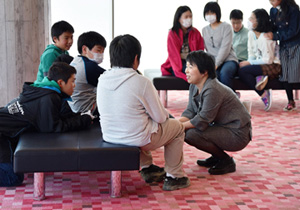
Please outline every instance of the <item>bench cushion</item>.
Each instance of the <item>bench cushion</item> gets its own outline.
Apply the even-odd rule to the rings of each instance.
[[[140,151],[138,147],[113,144],[103,141],[100,126],[96,123],[91,128],[86,130],[63,133],[25,133],[21,135],[14,156],[14,168],[15,172],[51,172],[74,171],[96,171],[139,170],[139,157]]]

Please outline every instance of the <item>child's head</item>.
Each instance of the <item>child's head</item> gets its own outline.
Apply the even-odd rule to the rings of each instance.
[[[79,36],[77,44],[78,44],[78,50],[79,54],[88,58],[91,60],[92,60],[99,64],[102,62],[103,58],[103,54],[107,43],[104,37],[98,33],[93,31],[92,31],[81,34],[80,36]]]
[[[230,19],[233,29],[235,32],[239,32],[241,30],[243,26],[242,21],[243,23],[243,14],[241,10],[235,9],[231,11],[230,15]]]
[[[272,26],[269,15],[265,9],[257,9],[253,11],[249,19],[249,20],[251,24],[250,28],[252,27],[253,30],[259,32],[268,32],[272,31]]]
[[[69,50],[73,43],[73,36],[74,30],[73,28],[68,22],[64,21],[58,21],[60,22],[56,22],[51,28],[51,33],[52,39],[55,45],[56,46],[62,50],[66,51]]]
[[[220,22],[221,16],[221,10],[219,4],[216,2],[209,2],[205,5],[204,9],[203,14],[205,20],[212,24],[216,22]]]
[[[181,6],[179,7],[178,7],[174,16],[173,23],[173,25],[172,30],[176,32],[177,34],[179,33],[179,29],[183,27],[186,28],[188,28],[192,26],[192,13],[191,9],[187,6]]]
[[[140,58],[141,54],[141,46],[139,41],[134,37],[128,34],[126,35],[121,35],[113,39],[110,45],[109,51],[110,55],[111,68],[112,67],[123,67],[132,68],[136,70],[139,65]]]
[[[194,51],[189,53],[186,60],[187,62],[186,72],[187,76],[188,82],[192,84],[197,84],[202,78],[206,78],[207,73],[207,77],[212,79],[216,78],[215,64],[213,56],[200,50],[198,51]]]
[[[54,62],[50,68],[47,76],[49,80],[53,80],[57,82],[61,89],[61,91],[70,96],[72,95],[75,87],[75,79],[76,69],[68,64],[64,62]]]

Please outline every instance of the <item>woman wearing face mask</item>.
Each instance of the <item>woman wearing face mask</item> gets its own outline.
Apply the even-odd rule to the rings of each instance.
[[[265,111],[268,111],[270,109],[272,101],[271,89],[267,90],[263,90],[269,79],[277,78],[281,72],[281,68],[279,60],[275,55],[275,50],[276,42],[265,38],[264,34],[271,31],[272,27],[268,13],[263,9],[255,9],[252,13],[249,19],[248,24],[248,29],[250,30],[248,34],[248,60],[240,63],[240,67],[239,74],[240,79],[252,89],[255,90],[260,97],[265,106]]]
[[[272,40],[279,40],[280,44],[280,60],[282,67],[282,73],[279,79],[282,82],[287,94],[288,102],[287,106],[282,109],[285,111],[292,111],[296,109],[293,93],[293,88],[292,83],[300,83],[300,14],[299,7],[294,0],[270,0],[270,2],[273,7],[270,11],[270,15],[271,21],[273,25],[273,31],[265,34],[266,38]]]
[[[208,53],[215,57],[215,65],[217,76],[220,82],[231,88],[232,88],[232,81],[237,72],[238,68],[238,60],[232,46],[233,38],[233,34],[232,30],[231,25],[225,22],[220,22],[221,16],[221,11],[220,7],[217,2],[208,2],[205,6],[203,13],[205,20],[209,22],[209,25],[203,28],[202,32],[206,49]]]
[[[197,29],[192,26],[192,13],[191,9],[187,6],[180,6],[177,10],[174,16],[173,26],[169,32],[167,41],[168,57],[165,63],[161,65],[162,76],[172,75],[182,79],[187,80],[185,73],[186,65],[186,58],[188,53],[192,51],[204,50],[204,44],[203,39],[200,33]]]
[[[98,64],[102,63],[103,59],[104,50],[106,46],[106,41],[103,36],[96,32],[91,31],[81,34],[78,39],[78,51],[80,55],[74,58],[70,65],[75,67],[77,71],[75,83],[75,87],[72,97],[71,95],[72,101],[69,101],[69,105],[74,113],[91,111],[95,115],[99,114],[98,113],[96,105],[96,92],[98,81],[100,75],[105,72],[105,69],[101,68]]]

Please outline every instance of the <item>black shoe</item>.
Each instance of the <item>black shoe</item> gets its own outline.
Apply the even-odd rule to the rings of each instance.
[[[178,189],[185,188],[189,186],[190,186],[190,181],[188,177],[177,178],[167,177],[166,177],[164,182],[163,189],[163,190],[168,191],[176,190]]]
[[[208,172],[213,175],[219,175],[234,172],[236,171],[236,165],[232,157],[229,158],[224,160],[220,160],[217,164],[209,169]]]
[[[144,169],[140,170],[140,173],[142,177],[145,181],[146,183],[159,182],[163,181],[164,177],[165,179],[166,171],[165,173],[164,168],[159,167],[155,165],[151,164],[148,168],[142,168]]]
[[[209,168],[215,165],[219,162],[219,159],[216,158],[212,156],[208,158],[207,159],[197,160],[197,164],[200,166],[204,167],[208,167]]]

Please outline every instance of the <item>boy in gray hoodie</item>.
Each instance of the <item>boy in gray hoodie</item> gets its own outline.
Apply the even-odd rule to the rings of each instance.
[[[134,37],[130,35],[117,36],[111,43],[109,49],[110,53],[111,69],[106,71],[99,77],[97,93],[97,103],[104,140],[111,143],[137,146],[141,148],[140,164],[142,169],[140,172],[143,179],[148,183],[162,181],[165,177],[163,190],[174,190],[187,187],[191,185],[182,168],[183,160],[184,126],[178,120],[170,119],[168,113],[161,103],[156,90],[150,80],[137,73],[141,54],[141,46],[138,40]],[[165,153],[165,169],[152,164],[152,160],[151,151],[156,149],[164,145]]]

